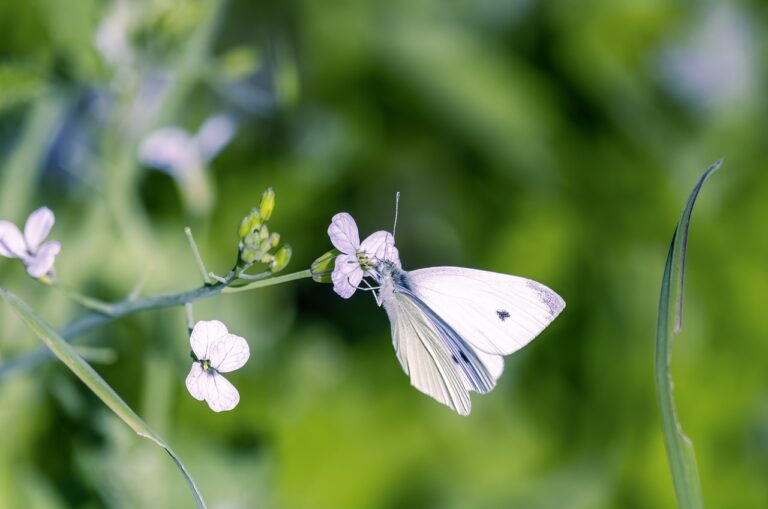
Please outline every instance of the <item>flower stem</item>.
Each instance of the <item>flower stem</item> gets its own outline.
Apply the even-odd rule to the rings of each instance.
[[[112,312],[112,305],[104,301],[83,295],[78,292],[68,289],[59,285],[51,285],[64,293],[75,302],[92,311],[108,315]]]
[[[279,284],[295,280],[312,277],[310,268],[302,271],[292,273],[281,276],[264,279],[250,283],[246,285],[238,287],[227,287],[222,290],[222,293],[237,293],[256,289]]]
[[[187,324],[188,334],[192,335],[191,334],[195,324],[194,317],[194,308],[193,303],[187,302],[184,306],[185,308]]]
[[[200,271],[203,280],[206,285],[210,285],[212,281],[208,274],[198,248],[195,241],[190,227],[185,227],[184,232],[187,238],[194,257]]]

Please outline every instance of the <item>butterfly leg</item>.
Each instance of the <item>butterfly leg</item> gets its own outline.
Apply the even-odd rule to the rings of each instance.
[[[363,279],[362,282],[365,283],[366,287],[358,286],[357,289],[364,291],[372,291],[378,307],[382,306],[381,305],[381,301],[377,292],[381,287],[379,286],[372,286],[367,280]]]

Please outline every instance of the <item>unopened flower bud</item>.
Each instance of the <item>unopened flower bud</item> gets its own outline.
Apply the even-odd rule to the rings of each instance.
[[[332,249],[318,258],[312,263],[310,268],[313,280],[317,282],[326,283],[332,283],[332,274],[335,267],[335,261],[340,252],[338,249]]]
[[[279,243],[280,239],[280,237],[279,233],[272,233],[269,238],[270,245],[274,248],[275,246],[276,248]]]
[[[291,258],[292,252],[290,245],[284,245],[274,254],[272,263],[270,265],[270,269],[273,273],[282,271],[288,264]]]
[[[259,211],[260,218],[264,221],[269,220],[271,216],[275,206],[275,193],[271,187],[263,192],[260,204]]]
[[[240,257],[242,261],[249,264],[255,262],[258,258],[259,252],[249,247],[245,247],[245,248],[241,250]]]
[[[247,234],[243,240],[243,244],[248,247],[255,249],[258,249],[260,245],[260,240],[258,231]]]
[[[258,229],[261,224],[261,220],[259,210],[253,209],[248,215],[243,218],[239,227],[238,232],[239,237],[242,239],[255,230]]]

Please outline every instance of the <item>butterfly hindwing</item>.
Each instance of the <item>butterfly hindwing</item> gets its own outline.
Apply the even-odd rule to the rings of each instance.
[[[494,386],[503,366],[502,358],[477,351],[469,345],[440,317],[433,312],[417,297],[402,287],[385,306],[392,324],[393,343],[399,360],[404,370],[410,377],[413,386],[463,415],[468,414],[471,406],[468,391],[489,392]]]
[[[426,317],[416,305],[403,295],[396,295],[391,304],[393,313],[390,313],[393,341],[397,356],[405,372],[410,376],[411,384],[419,390],[453,409],[461,415],[469,415],[471,404],[468,391],[458,372],[452,364],[450,355]]]

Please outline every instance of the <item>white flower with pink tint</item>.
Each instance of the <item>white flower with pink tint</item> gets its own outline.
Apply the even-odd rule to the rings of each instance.
[[[349,213],[340,213],[333,216],[331,224],[328,229],[328,234],[332,243],[341,253],[336,259],[332,279],[334,286],[334,291],[343,298],[351,297],[360,284],[364,276],[374,276],[372,269],[382,261],[390,261],[400,269],[399,253],[394,243],[394,238],[391,233],[384,231],[378,231],[370,235],[361,243],[359,239],[358,229],[354,220]]]
[[[191,332],[190,339],[194,362],[186,380],[186,386],[192,396],[201,401],[205,400],[213,411],[218,412],[231,410],[236,407],[240,400],[239,391],[225,378],[220,374],[233,371],[243,366],[247,361],[250,355],[248,343],[242,337],[229,333],[227,328],[221,321],[198,321]]]
[[[43,242],[48,235],[55,222],[55,217],[52,211],[46,207],[42,207],[31,213],[26,222],[23,233],[16,225],[8,221],[0,220],[0,255],[9,258],[18,258],[23,262],[29,275],[34,278],[40,278],[47,275],[52,274],[56,255],[60,252],[61,246],[58,241]]]

